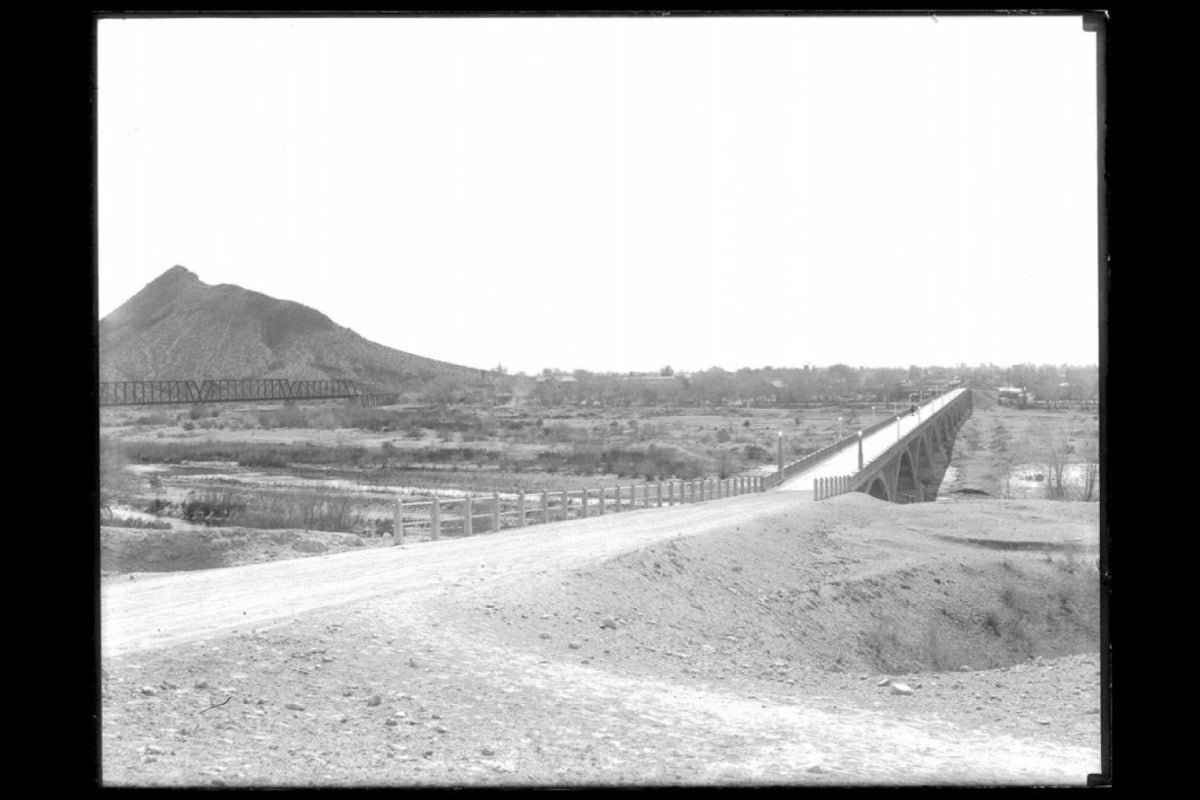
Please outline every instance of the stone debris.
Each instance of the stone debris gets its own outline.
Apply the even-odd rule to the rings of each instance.
[[[911,695],[914,690],[906,684],[900,683],[895,683],[891,685],[891,693],[899,695]]]
[[[305,706],[299,703],[294,702],[290,702],[285,705],[285,709],[296,711],[305,711]]]
[[[610,629],[616,629],[617,625],[616,621],[609,617],[602,618],[600,625],[601,629],[609,628]]]
[[[147,696],[157,696],[157,691],[154,687],[148,686],[143,686],[140,690],[141,694]]]
[[[378,694],[374,694],[366,701],[368,706],[376,706],[380,705],[382,701],[382,697]]]
[[[876,685],[881,687],[889,685],[892,681],[888,678],[882,678]]]

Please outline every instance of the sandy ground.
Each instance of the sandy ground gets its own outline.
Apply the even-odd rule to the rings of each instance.
[[[398,547],[349,548],[344,552],[187,573],[113,575],[102,584],[102,766],[104,782],[116,785],[558,785],[957,783],[1081,784],[1101,767],[1096,600],[1056,558],[1093,539],[1098,526],[1095,504],[979,501],[898,506],[851,494],[822,503],[800,502],[790,493],[771,493]],[[911,694],[892,692],[903,681]]]

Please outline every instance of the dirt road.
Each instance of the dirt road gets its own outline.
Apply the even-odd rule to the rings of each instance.
[[[181,643],[239,629],[248,629],[318,609],[387,594],[406,605],[433,590],[449,586],[517,580],[528,574],[564,570],[613,557],[656,542],[750,522],[776,507],[794,505],[794,499],[767,494],[670,509],[647,509],[570,522],[532,526],[524,530],[413,545],[246,566],[238,568],[156,576],[129,582],[113,582],[101,587],[103,658]]]
[[[938,536],[962,524],[940,504],[896,508],[861,496],[799,503],[793,493],[778,492],[668,509],[654,509],[461,539],[107,583],[101,588],[105,782],[122,785],[487,785],[809,783],[1080,783],[1099,769],[1094,656],[1076,656],[1039,665],[907,678],[927,685],[911,697],[896,696],[872,677],[788,666],[788,682],[755,678],[748,661],[770,652],[771,599],[751,577],[779,564],[754,563],[754,552],[740,546],[765,529],[797,558],[792,591],[852,607],[861,592],[879,594],[893,579],[930,593],[977,573],[972,547]],[[1069,541],[1093,523],[1033,507],[1008,517],[1015,536],[1034,536],[1045,515],[1054,537]],[[821,627],[802,632],[824,653],[848,626],[812,611]],[[739,624],[740,609],[753,606],[763,613]],[[597,626],[597,611],[617,617]]]

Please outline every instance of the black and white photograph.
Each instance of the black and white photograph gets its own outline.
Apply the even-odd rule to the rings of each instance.
[[[95,390],[98,419],[96,784],[108,788],[486,788],[1086,786],[1109,783],[1106,427],[1105,12],[510,13],[93,13]]]

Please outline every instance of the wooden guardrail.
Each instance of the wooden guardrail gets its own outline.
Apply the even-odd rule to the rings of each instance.
[[[443,497],[436,495],[400,498],[396,502],[393,521],[394,543],[401,544],[406,534],[422,531],[434,540],[447,536],[468,536],[515,527],[624,512],[640,509],[695,503],[765,491],[764,476],[740,476],[722,479],[675,480],[591,489],[530,493],[476,495],[469,493],[461,497]]]

